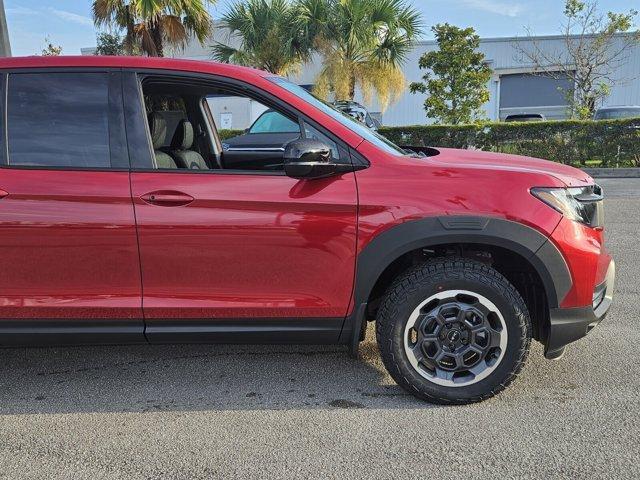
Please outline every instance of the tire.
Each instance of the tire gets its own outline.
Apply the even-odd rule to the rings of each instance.
[[[482,401],[499,393],[516,378],[527,358],[532,336],[531,320],[526,306],[520,294],[506,278],[489,266],[477,261],[455,257],[431,259],[401,274],[388,289],[382,302],[377,316],[376,335],[383,362],[393,379],[403,388],[419,398],[438,404],[464,404]]]

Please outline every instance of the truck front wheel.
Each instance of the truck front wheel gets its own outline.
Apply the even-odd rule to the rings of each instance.
[[[444,404],[464,404],[484,400],[502,391],[517,375],[525,362],[531,342],[531,321],[524,301],[512,284],[498,272],[484,263],[462,258],[436,258],[423,263],[399,276],[389,288],[378,312],[376,332],[383,362],[393,379],[409,392],[427,401]]]

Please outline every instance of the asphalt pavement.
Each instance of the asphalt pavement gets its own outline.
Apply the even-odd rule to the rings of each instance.
[[[640,478],[640,318],[640,179],[609,179],[599,182],[605,187],[608,245],[616,257],[618,269],[617,295],[609,317],[585,339],[571,346],[562,361],[546,361],[536,344],[520,377],[500,396],[480,404],[457,407],[434,406],[415,399],[394,384],[380,362],[373,331],[370,327],[358,361],[350,358],[341,347],[253,346],[212,346],[202,345],[0,349],[0,478],[183,479],[216,478],[498,478]]]

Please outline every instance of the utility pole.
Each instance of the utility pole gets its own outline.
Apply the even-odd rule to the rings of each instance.
[[[3,0],[0,0],[0,57],[11,57],[11,50],[9,37],[6,19],[6,15]]]

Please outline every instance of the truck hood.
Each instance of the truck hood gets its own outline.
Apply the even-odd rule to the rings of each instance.
[[[588,185],[593,183],[593,179],[583,171],[573,167],[558,163],[530,157],[473,150],[443,149],[437,148],[440,154],[429,158],[435,163],[441,163],[451,167],[459,166],[495,169],[527,172],[525,173],[547,174],[553,176],[570,187]]]

